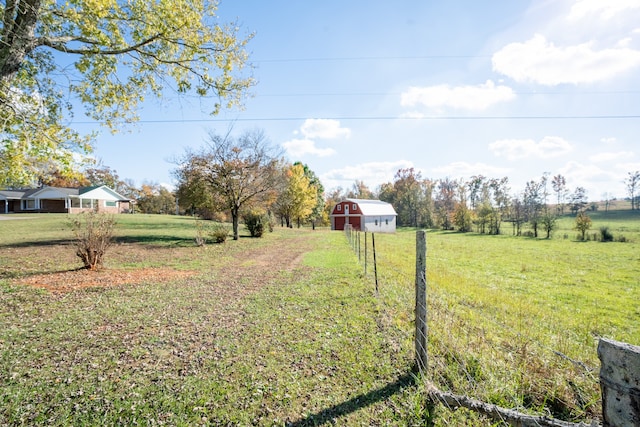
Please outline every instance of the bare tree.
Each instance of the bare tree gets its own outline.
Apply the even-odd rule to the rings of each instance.
[[[585,188],[580,186],[575,188],[575,192],[570,195],[570,203],[571,211],[576,214],[581,211],[586,207],[588,203],[587,192]]]
[[[180,183],[197,182],[214,195],[214,199],[220,201],[220,208],[228,210],[231,215],[233,226],[233,239],[238,240],[239,236],[238,231],[240,210],[252,203],[260,201],[267,205],[275,198],[275,189],[279,174],[280,164],[277,152],[270,145],[267,139],[262,131],[257,130],[243,133],[239,138],[233,138],[228,132],[224,137],[213,132],[209,132],[209,141],[207,147],[197,153],[187,153],[181,165],[174,173]]]
[[[552,186],[553,190],[556,194],[556,200],[557,204],[556,207],[556,211],[560,213],[564,213],[564,206],[563,201],[567,193],[566,180],[564,176],[559,174],[552,177]]]
[[[542,215],[545,209],[545,194],[546,176],[543,175],[542,179],[539,181],[532,180],[526,183],[523,198],[524,210],[526,219],[532,228],[534,233],[534,237],[538,238],[538,229],[542,219]]]
[[[631,200],[631,208],[632,210],[636,209],[640,209],[640,207],[637,199],[638,197],[637,195],[638,187],[640,187],[640,171],[633,172],[629,172],[627,178],[625,182],[627,186],[627,190]]]

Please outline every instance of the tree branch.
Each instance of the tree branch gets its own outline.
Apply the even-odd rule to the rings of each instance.
[[[463,407],[483,414],[494,420],[505,422],[516,427],[588,427],[599,426],[595,422],[591,424],[582,423],[575,423],[559,420],[545,416],[539,416],[524,414],[513,410],[500,407],[496,405],[487,403],[464,396],[442,391],[438,389],[432,384],[427,385],[429,395],[432,399],[445,405],[450,409],[457,409]]]
[[[100,46],[100,44],[94,40],[78,36],[72,36],[53,38],[42,37],[37,40],[37,45],[46,46],[58,51],[66,53],[77,54],[108,55],[117,55],[137,51],[141,48],[154,42],[162,37],[162,33],[158,33],[149,38],[142,41],[136,44],[127,46],[117,49],[102,49],[98,47],[94,49],[88,48],[73,49],[68,47],[67,44],[71,42],[79,42],[94,46]]]

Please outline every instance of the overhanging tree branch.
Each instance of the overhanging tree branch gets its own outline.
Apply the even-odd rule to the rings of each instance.
[[[111,49],[95,48],[97,49],[84,48],[76,49],[68,47],[67,43],[76,42],[81,42],[89,45],[102,46],[100,42],[90,39],[78,36],[72,36],[53,38],[42,37],[37,40],[37,45],[49,47],[58,51],[71,54],[94,55],[120,55],[134,51],[142,53],[139,49],[156,41],[163,36],[159,33],[136,44],[115,49]],[[143,53],[148,54],[148,51]]]

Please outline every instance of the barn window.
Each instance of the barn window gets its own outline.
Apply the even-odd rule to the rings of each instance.
[[[357,204],[354,203],[352,206],[352,210],[356,211],[357,209]]]
[[[388,225],[388,219],[385,219],[385,225]]]
[[[375,226],[379,225],[378,224],[378,220],[376,218],[375,222]]]
[[[337,211],[341,211],[342,209],[342,205],[338,204],[337,207]]]

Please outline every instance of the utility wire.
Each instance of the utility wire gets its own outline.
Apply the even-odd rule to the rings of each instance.
[[[449,120],[471,121],[492,120],[619,120],[640,119],[640,114],[638,115],[592,115],[538,116],[416,116],[353,116],[315,117],[329,120],[350,121],[389,121],[393,120],[412,121],[426,121]],[[225,118],[181,119],[138,120],[134,124],[183,123],[231,122],[254,122],[303,121],[309,119],[310,115],[306,117],[247,117]],[[92,121],[74,121],[75,124],[98,124],[98,122]]]

